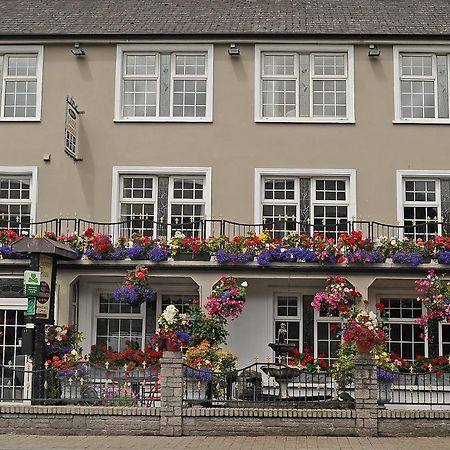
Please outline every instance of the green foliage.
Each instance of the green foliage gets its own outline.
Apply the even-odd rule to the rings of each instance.
[[[331,366],[330,370],[333,375],[334,379],[338,383],[339,388],[343,389],[352,382],[356,351],[354,345],[344,342],[340,346],[337,354],[338,358],[336,362]]]
[[[205,313],[197,303],[192,303],[189,312],[190,322],[188,328],[188,333],[191,335],[192,339],[191,345],[195,346],[205,340],[209,341],[211,345],[220,345],[226,343],[226,340],[229,334],[226,328],[226,319],[216,315],[212,316],[205,315]]]

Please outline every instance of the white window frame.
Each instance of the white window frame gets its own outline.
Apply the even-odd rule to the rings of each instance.
[[[438,330],[439,348],[439,355],[444,355],[443,350],[443,334],[442,330],[443,326],[448,326],[450,329],[450,323],[444,322],[439,322],[438,326]]]
[[[354,49],[352,45],[312,45],[302,44],[265,44],[255,46],[255,97],[254,101],[255,111],[255,122],[261,122],[265,123],[270,122],[307,123],[355,123],[354,92]],[[345,68],[347,76],[346,78],[347,96],[347,117],[312,117],[312,94],[313,96],[312,81],[315,79],[323,79],[328,76],[318,76],[318,78],[314,78],[313,73],[313,55],[331,54],[345,54],[347,64]],[[297,80],[296,87],[296,117],[262,117],[262,110],[262,53],[271,53],[279,55],[295,53],[294,58],[294,75],[287,76],[283,76],[283,79],[291,78]],[[310,117],[298,117],[299,99],[299,92],[298,53],[310,53]],[[335,76],[334,79],[339,78],[339,76]],[[269,76],[273,78],[277,76]]]
[[[13,176],[30,177],[30,198],[29,203],[31,203],[30,214],[30,222],[32,223],[36,221],[37,199],[37,166],[0,166],[0,176]],[[14,204],[16,203],[8,200],[4,202],[0,201],[0,203],[6,203]],[[32,225],[30,228],[30,233],[34,232]]]
[[[436,195],[438,206],[438,221],[441,221],[441,210],[440,187],[440,183],[441,179],[450,179],[450,170],[396,170],[396,182],[397,214],[397,223],[404,224],[404,206],[414,206],[418,203],[412,202],[406,204],[405,199],[405,181],[408,180],[431,181],[436,181]],[[403,230],[399,229],[399,238],[403,237]],[[441,233],[441,225],[438,228],[438,233]],[[427,203],[423,202],[423,205],[417,205],[422,206]]]
[[[381,302],[382,299],[415,299],[418,297],[413,293],[410,294],[412,295],[408,295],[403,292],[387,291],[387,293],[382,293],[376,295],[377,302]],[[414,321],[417,319],[411,318],[394,318],[391,320],[388,318],[384,321],[388,327],[389,323],[396,324],[400,324],[415,325]],[[424,341],[424,356],[428,358],[429,349],[427,340],[426,335],[427,337],[426,330],[423,331],[425,336]],[[425,308],[423,304],[421,305],[422,311],[422,315],[425,314]],[[408,340],[404,342],[409,342]]]
[[[262,208],[264,200],[264,184],[263,182],[265,178],[297,178],[296,185],[296,191],[295,196],[298,201],[298,178],[310,178],[312,184],[317,179],[341,179],[347,181],[347,199],[346,203],[348,208],[348,220],[351,221],[356,217],[356,170],[352,169],[286,169],[264,168],[255,168],[255,194],[254,217],[255,223],[262,223]],[[310,187],[311,191],[311,203],[310,207],[314,206],[313,195],[315,192],[315,188],[311,183]],[[333,202],[327,201],[323,203],[329,204]],[[297,208],[297,217],[299,212]],[[314,203],[319,204],[321,201]],[[311,215],[314,213],[311,210]]]
[[[43,62],[44,46],[13,45],[11,46],[0,46],[0,101],[0,121],[11,122],[36,122],[41,120],[42,91],[43,69]],[[27,55],[32,56],[36,55],[37,59],[36,64],[36,79],[37,83],[36,94],[36,113],[35,117],[5,117],[4,112],[6,72],[6,66],[3,62],[5,56],[22,56]]]
[[[107,319],[118,319],[122,320],[131,319],[138,319],[142,320],[142,334],[141,338],[140,347],[143,348],[145,344],[146,316],[144,306],[146,305],[142,304],[140,306],[140,313],[132,313],[128,314],[122,313],[100,313],[100,295],[103,294],[112,294],[112,290],[105,287],[105,289],[95,289],[95,301],[93,302],[94,308],[93,320],[92,329],[92,344],[96,344],[97,340],[97,320],[102,318]]]
[[[318,349],[318,324],[321,323],[328,323],[326,324],[334,323],[338,325],[342,326],[344,322],[341,316],[321,316],[320,311],[314,310],[314,357],[317,359],[319,354]],[[329,363],[331,356],[331,354],[326,354],[326,358]],[[328,343],[330,344],[331,341],[329,339]],[[334,360],[337,358],[332,358]]]
[[[121,180],[123,176],[142,176],[149,177],[154,176],[156,179],[158,175],[167,175],[172,180],[169,180],[169,203],[171,195],[173,199],[173,188],[171,188],[172,182],[174,178],[183,177],[191,178],[204,177],[204,187],[203,194],[204,198],[202,202],[205,206],[204,217],[207,220],[211,218],[211,179],[212,169],[209,167],[155,167],[133,166],[113,166],[112,191],[111,222],[119,222],[121,217],[121,207],[120,209],[122,195],[121,188],[122,184]],[[152,193],[156,196],[155,205],[155,211],[157,211],[157,199],[156,190]],[[195,201],[189,201],[180,199],[188,203],[195,203]],[[157,180],[153,187],[157,190]],[[168,211],[168,219],[170,219],[170,211]],[[209,233],[208,225],[206,232]]]
[[[276,334],[276,322],[292,322],[299,323],[299,350],[303,349],[303,329],[304,325],[303,308],[303,295],[298,293],[278,291],[273,293],[273,333]],[[278,297],[297,297],[297,316],[278,316]],[[274,335],[273,338],[275,343],[278,336]]]
[[[185,175],[176,176],[173,175],[169,177],[168,204],[168,223],[172,223],[172,208],[173,204],[188,205],[205,205],[205,211],[206,209],[205,187],[206,181],[203,176],[200,177],[192,175]],[[193,179],[203,178],[203,199],[192,199],[174,198],[174,182],[176,178],[190,179],[195,180]],[[206,214],[203,215],[206,217]]]
[[[413,123],[434,124],[450,124],[450,118],[441,118],[437,117],[438,109],[437,78],[436,55],[448,54],[448,83],[450,87],[450,46],[393,46],[394,87],[394,105],[395,117],[392,123],[399,124]],[[434,80],[435,110],[436,117],[432,118],[402,118],[401,113],[401,90],[400,86],[401,82],[401,55],[407,53],[413,56],[424,56],[428,55],[433,57],[433,67],[432,65],[433,76],[425,76],[421,78],[424,80]],[[419,76],[415,76],[414,79],[419,79]],[[449,98],[449,110],[450,108],[450,96]]]
[[[166,45],[158,44],[151,45],[145,44],[123,44],[117,45],[116,56],[115,102],[114,111],[114,122],[213,122],[213,54],[214,46],[210,44],[170,44]],[[154,76],[157,80],[157,97],[156,101],[157,115],[154,117],[124,117],[122,113],[123,98],[124,60],[124,54],[139,54],[137,53],[156,54],[156,71]],[[173,86],[175,70],[174,63],[174,56],[177,52],[185,54],[195,54],[198,52],[206,53],[205,63],[206,95],[206,108],[205,117],[173,117]],[[160,78],[159,73],[159,52],[171,52],[171,62],[172,60],[170,82],[171,86],[170,107],[170,117],[158,116],[160,87],[159,82]],[[196,79],[203,77],[200,74]],[[148,78],[153,76],[144,76]],[[184,78],[189,77],[187,74]]]

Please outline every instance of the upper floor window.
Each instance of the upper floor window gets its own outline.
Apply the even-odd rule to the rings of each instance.
[[[278,238],[292,231],[300,231],[308,233],[315,231],[325,232],[328,236],[336,238],[340,232],[348,231],[348,221],[351,220],[350,177],[319,176],[315,177],[299,176],[284,176],[280,174],[276,176],[262,176],[261,219],[268,229],[274,231]]]
[[[449,64],[450,48],[441,48],[411,47],[394,47],[394,56],[396,117],[396,121],[405,122],[430,122],[437,123],[442,122],[446,123],[450,122],[449,109]]]
[[[256,46],[256,69],[257,73],[256,100],[256,121],[276,121],[299,122],[317,121],[324,122],[354,122],[353,101],[353,48],[349,46],[336,46],[330,47],[318,46],[274,45],[274,46]]]
[[[209,217],[210,205],[209,186],[210,178],[208,169],[160,169],[156,168],[150,171],[140,170],[128,171],[125,167],[123,171],[115,169],[118,176],[117,182],[119,206],[114,220],[119,220],[124,222],[120,231],[126,236],[136,232],[143,235],[168,238],[178,230],[187,235],[201,236],[208,231],[204,219]]]
[[[401,210],[404,228],[404,237],[415,239],[420,238],[428,240],[439,234],[448,234],[450,230],[450,177],[432,175],[431,171],[428,177],[424,172],[423,176],[407,176],[407,170],[402,178],[402,190],[401,195],[402,201]]]
[[[43,46],[0,46],[0,120],[9,121],[31,121],[40,119],[42,80],[42,70]]]
[[[20,234],[28,234],[30,231],[30,224],[34,215],[35,201],[34,203],[35,193],[35,188],[33,174],[25,171],[21,172],[19,167],[18,169],[4,168],[3,172],[0,167],[0,229],[11,229]]]
[[[212,121],[212,60],[213,47],[209,45],[176,46],[172,45],[163,46],[133,45],[120,45],[117,50],[116,99],[115,120],[138,121]]]

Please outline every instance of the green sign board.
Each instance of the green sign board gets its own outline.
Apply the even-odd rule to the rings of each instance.
[[[38,285],[40,284],[41,272],[39,271],[25,271],[24,274],[24,284],[27,285]]]
[[[28,301],[26,313],[27,316],[34,316],[36,311],[36,298],[32,297],[27,299],[29,300]]]
[[[40,285],[26,284],[25,283],[24,289],[24,293],[26,297],[37,297],[40,293]]]

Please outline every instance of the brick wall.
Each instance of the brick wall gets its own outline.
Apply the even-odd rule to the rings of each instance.
[[[126,407],[44,406],[10,405],[0,404],[0,433],[74,435],[166,435],[171,436],[190,435],[292,435],[353,436],[432,436],[437,435],[450,436],[450,411],[413,411],[380,409],[377,404],[377,381],[373,362],[364,355],[357,358],[355,370],[355,409],[348,409],[228,408],[184,407],[182,402],[183,374],[181,354],[166,352],[161,363],[161,406],[157,408]]]

